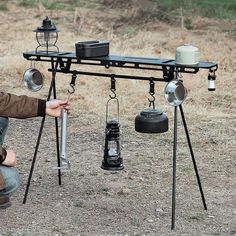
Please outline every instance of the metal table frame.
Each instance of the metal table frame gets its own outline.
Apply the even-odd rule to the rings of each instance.
[[[75,53],[69,52],[48,53],[31,51],[29,52],[23,53],[24,59],[45,62],[49,62],[52,66],[48,69],[52,74],[51,83],[48,94],[47,101],[51,98],[53,92],[53,98],[56,99],[56,73],[60,73],[76,75],[83,75],[103,77],[128,79],[143,80],[149,80],[161,82],[169,82],[177,76],[177,73],[187,73],[196,74],[201,69],[205,69],[209,70],[209,73],[217,71],[218,66],[216,63],[206,62],[201,62],[193,66],[179,65],[175,64],[175,60],[169,59],[148,58],[140,57],[118,56],[111,55],[107,56],[82,59],[76,57]],[[205,211],[207,207],[196,162],[193,151],[182,105],[174,107],[174,126],[173,149],[173,166],[172,195],[172,206],[171,229],[175,229],[175,217],[176,195],[176,167],[177,145],[177,114],[179,108],[181,116],[193,164],[203,204]],[[102,66],[108,69],[112,67],[143,70],[161,71],[163,74],[161,78],[155,77],[139,76],[135,76],[124,74],[100,73],[96,72],[90,72],[79,70],[71,70],[71,64],[86,65],[91,65],[90,69],[96,68],[98,66]],[[34,154],[28,179],[23,201],[25,205],[27,198],[36,159],[45,120],[45,115],[42,119]],[[55,117],[56,137],[57,156],[58,166],[60,168],[59,144],[58,123],[58,119]],[[61,171],[58,167],[58,176],[59,185],[61,185]]]

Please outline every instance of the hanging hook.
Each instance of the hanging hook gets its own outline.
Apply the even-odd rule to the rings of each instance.
[[[116,92],[115,94],[116,89],[115,84],[116,86],[116,81],[113,74],[112,76],[111,74],[111,88],[110,89],[113,94],[114,95],[109,95],[111,99],[115,99],[116,97]]]
[[[35,68],[35,59],[31,59],[30,64],[30,68]]]
[[[154,97],[155,92],[154,88],[155,84],[151,78],[150,80],[150,88],[149,93],[151,96],[151,100],[149,97],[148,99],[149,103],[149,107],[151,107],[152,106],[154,110],[155,108],[155,95]]]
[[[155,99],[154,95],[150,95],[152,96],[152,99],[149,99],[148,97],[149,103],[149,107],[151,107],[152,106],[154,110],[155,108]]]
[[[109,95],[109,96],[111,99],[115,99],[116,98],[116,94],[115,91],[111,90],[111,91],[113,94],[114,95]]]
[[[180,71],[182,71],[180,70],[182,69],[177,67],[175,73],[176,71],[175,75],[175,79],[178,80],[179,78],[183,78],[183,77]]]
[[[75,91],[74,85],[70,84],[70,87],[72,88],[68,89],[68,93],[73,94]]]
[[[73,87],[75,87],[75,83],[77,76],[76,74],[72,74],[72,78],[70,84],[71,89],[68,89],[68,93],[73,94],[75,92],[75,88]]]

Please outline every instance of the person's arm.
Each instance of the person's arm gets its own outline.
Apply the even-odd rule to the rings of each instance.
[[[55,99],[48,101],[36,98],[30,97],[25,95],[19,96],[12,94],[1,92],[0,93],[0,116],[7,117],[24,119],[39,116],[45,116],[46,114],[50,116],[56,117],[60,117],[61,113],[61,110],[64,108],[68,110],[70,109],[70,105],[68,100],[61,100]]]
[[[8,93],[0,92],[0,116],[7,117],[24,119],[27,118],[39,116],[43,116],[45,115],[46,107],[46,102],[47,101],[27,96],[25,95],[19,96],[12,94]]]
[[[0,116],[6,117],[17,118],[21,118],[21,119],[39,116],[43,116],[47,115],[55,117],[61,117],[61,111],[63,108],[69,110],[70,108],[70,104],[68,100],[59,100],[55,99],[48,101],[31,97],[25,95],[19,96],[7,93],[0,92]],[[0,144],[0,165],[3,164],[12,166],[16,164],[15,160],[15,156],[14,152],[9,150],[7,152]]]

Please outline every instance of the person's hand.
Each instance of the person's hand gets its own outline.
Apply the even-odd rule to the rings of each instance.
[[[12,150],[5,150],[7,151],[7,155],[5,159],[2,163],[2,165],[3,165],[11,167],[15,167],[17,162],[16,159],[16,153]]]
[[[70,102],[68,100],[64,100],[52,99],[54,100],[47,101],[46,104],[46,114],[50,116],[56,117],[60,117],[61,115],[61,110],[64,109],[68,110],[69,112],[70,108]]]

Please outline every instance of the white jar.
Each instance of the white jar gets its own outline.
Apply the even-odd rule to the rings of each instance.
[[[199,63],[199,61],[200,53],[198,48],[188,44],[185,44],[185,45],[177,47],[176,52],[175,59],[175,63],[181,65],[195,65]]]

